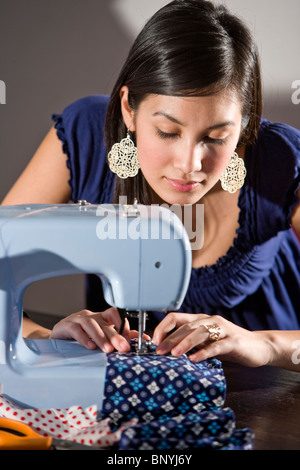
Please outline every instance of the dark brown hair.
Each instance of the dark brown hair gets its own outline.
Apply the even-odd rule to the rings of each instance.
[[[229,88],[236,92],[242,104],[242,134],[240,144],[249,145],[255,140],[261,117],[262,106],[260,65],[257,50],[249,30],[240,19],[233,15],[223,6],[216,6],[205,0],[174,0],[159,10],[146,24],[136,39],[131,49],[112,92],[107,112],[105,128],[106,145],[109,150],[113,144],[126,136],[126,128],[123,121],[119,93],[122,86],[126,85],[129,89],[129,105],[135,112],[144,98],[150,94],[177,96],[208,96]],[[151,204],[151,197],[149,187],[140,170],[137,176],[123,180],[116,176],[115,193],[116,203],[120,195],[126,195],[129,203],[136,197],[140,203]]]

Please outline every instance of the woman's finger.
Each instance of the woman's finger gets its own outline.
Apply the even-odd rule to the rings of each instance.
[[[211,342],[207,343],[201,348],[189,356],[190,361],[195,363],[206,360],[213,357],[226,358],[226,356],[232,352],[232,343],[230,339],[226,338],[220,341],[216,342]]]
[[[160,345],[156,349],[157,354],[166,354],[171,352],[172,355],[179,356],[186,353],[195,347],[206,339],[207,335],[204,334],[204,332],[199,330],[197,326],[195,326],[195,321],[180,327],[174,332],[164,339]]]
[[[129,342],[122,336],[118,334],[114,327],[113,321],[120,322],[120,318],[117,317],[118,312],[114,311],[116,309],[108,309],[107,311],[99,313],[94,313],[86,310],[70,315],[59,322],[53,329],[50,337],[54,339],[72,339],[77,341],[81,344],[89,349],[95,349],[96,346],[105,352],[112,352],[115,348],[121,352],[127,351],[130,347]]]
[[[104,332],[92,317],[84,313],[78,313],[65,318],[55,325],[51,333],[50,338],[55,339],[65,339],[77,341],[85,347],[89,349],[94,349],[97,347],[101,348],[103,351],[108,352],[112,351],[113,349]]]
[[[202,314],[189,314],[183,313],[171,312],[163,319],[155,329],[153,336],[153,344],[160,345],[161,343],[171,331],[185,324],[193,322],[195,318],[202,317]],[[203,317],[207,317],[204,314]]]

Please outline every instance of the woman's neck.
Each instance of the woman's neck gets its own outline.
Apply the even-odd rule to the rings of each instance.
[[[224,191],[218,183],[207,195],[200,200],[204,209],[203,246],[199,249],[193,250],[193,267],[198,267],[215,264],[220,257],[225,255],[233,243],[238,227],[239,212],[240,212],[238,205],[239,191],[233,194]]]

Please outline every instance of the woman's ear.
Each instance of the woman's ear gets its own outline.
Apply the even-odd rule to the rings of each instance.
[[[127,86],[123,86],[120,90],[119,96],[120,95],[121,106],[121,110],[123,117],[124,122],[126,126],[129,131],[133,132],[135,131],[134,120],[134,113],[132,109],[130,107],[128,102],[128,98],[129,90]]]

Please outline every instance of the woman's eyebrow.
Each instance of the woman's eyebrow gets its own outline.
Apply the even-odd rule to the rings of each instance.
[[[153,116],[162,116],[166,118],[172,122],[182,126],[185,126],[185,124],[179,121],[179,120],[172,116],[167,113],[160,111],[158,111],[154,113]]]
[[[231,126],[235,126],[235,125],[234,121],[227,121],[225,122],[213,125],[207,128],[206,131],[209,131],[217,129],[224,127]]]
[[[172,122],[182,126],[184,127],[187,125],[183,123],[176,118],[166,112],[158,111],[154,113],[153,116],[162,116],[166,118]],[[234,122],[229,120],[224,122],[218,123],[208,127],[209,128],[205,129],[206,132],[224,127],[231,126],[235,126],[235,124]]]

